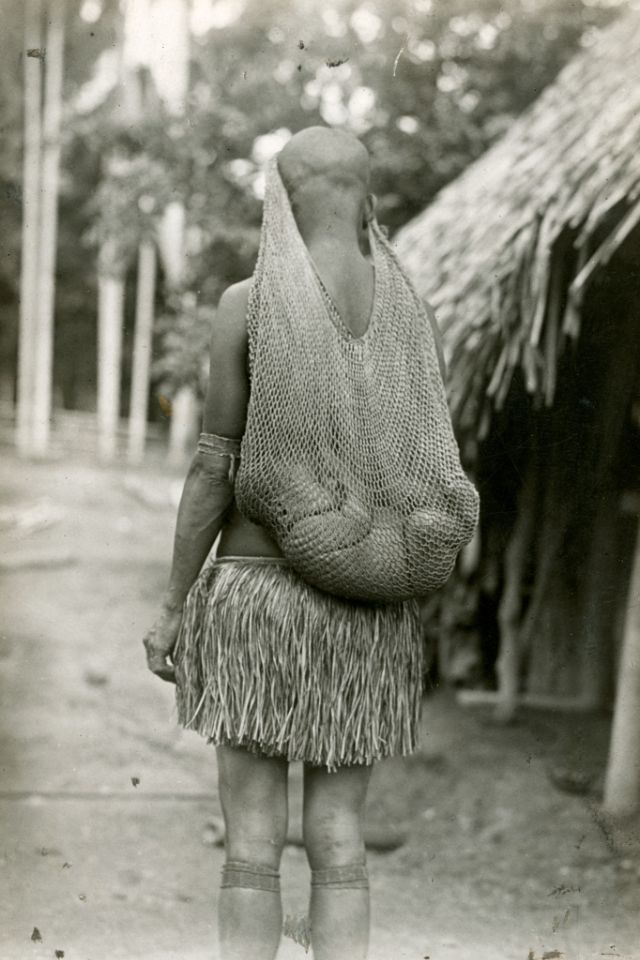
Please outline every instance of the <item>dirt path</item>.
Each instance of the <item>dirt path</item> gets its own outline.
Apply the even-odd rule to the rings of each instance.
[[[63,950],[65,960],[208,960],[215,957],[215,898],[222,853],[208,824],[219,815],[213,751],[193,735],[181,733],[174,725],[172,691],[145,672],[140,641],[167,575],[177,479],[152,471],[101,470],[83,463],[18,464],[5,452],[0,470],[2,561],[0,661],[1,819],[0,960],[44,960]],[[535,715],[508,731],[488,725],[481,714],[459,710],[441,693],[425,703],[423,749],[417,757],[383,763],[374,775],[369,816],[372,832],[394,827],[408,831],[408,842],[395,852],[370,854],[374,918],[372,960],[522,960],[563,955],[568,960],[592,960],[604,956],[640,960],[640,871],[634,851],[614,853],[597,821],[593,799],[558,792],[547,774],[565,767],[598,777],[607,741],[606,723]],[[285,912],[297,918],[305,913],[308,876],[303,850],[290,844],[283,865]],[[293,835],[299,832],[300,770],[292,767]],[[303,948],[285,939],[279,960],[302,960]]]

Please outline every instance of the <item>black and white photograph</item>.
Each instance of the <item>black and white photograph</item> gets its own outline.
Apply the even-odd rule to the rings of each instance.
[[[4,0],[0,43],[0,960],[640,960],[640,0]]]

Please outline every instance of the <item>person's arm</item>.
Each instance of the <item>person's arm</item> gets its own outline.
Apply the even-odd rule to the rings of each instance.
[[[233,501],[233,474],[235,462],[239,455],[240,442],[223,436],[212,437],[207,441],[201,436],[196,453],[192,460],[185,482],[178,510],[169,583],[162,602],[165,609],[172,611],[182,611],[184,602],[206,559],[219,532],[227,512]]]
[[[225,515],[233,500],[233,468],[245,426],[249,390],[246,371],[246,321],[247,291],[243,283],[228,289],[221,299],[213,325],[211,340],[209,382],[203,412],[203,434],[221,438],[218,442],[201,439],[189,469],[178,511],[172,565],[168,588],[164,598],[164,606],[170,609],[181,609],[188,592],[198,575],[221,528]]]
[[[163,598],[160,615],[144,640],[149,668],[164,680],[175,681],[173,666],[168,662],[178,634],[185,598],[201,569],[221,528],[226,514],[233,502],[233,470],[245,424],[249,390],[246,368],[247,343],[246,318],[249,284],[245,282],[228,289],[221,299],[212,327],[209,383],[203,412],[203,433],[188,472],[179,506],[174,541],[173,559],[168,587]]]

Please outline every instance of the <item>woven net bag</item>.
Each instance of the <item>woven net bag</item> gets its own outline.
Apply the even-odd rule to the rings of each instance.
[[[298,230],[275,160],[267,178],[260,249],[248,306],[249,363],[251,391],[235,497],[242,514],[268,531],[298,574],[314,586],[333,594],[369,601],[396,601],[424,595],[447,581],[460,548],[470,540],[478,520],[478,495],[463,471],[447,405],[432,329],[422,306],[377,224],[371,224],[370,238],[375,274],[374,304],[366,334],[356,339],[345,326],[321,281]]]

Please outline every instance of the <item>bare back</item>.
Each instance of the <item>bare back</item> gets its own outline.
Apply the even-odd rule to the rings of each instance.
[[[204,431],[227,436],[238,436],[243,432],[249,396],[247,323],[246,316],[251,279],[229,288],[221,301],[216,317],[212,334],[209,390],[205,402]],[[309,252],[319,279],[340,319],[355,338],[361,337],[368,328],[374,300],[375,282],[373,266],[362,254],[357,244],[327,243],[310,244]],[[218,556],[282,556],[279,548],[262,527],[252,523],[242,516],[234,504],[222,528],[218,551]]]
[[[373,266],[362,254],[356,245],[334,245],[330,248],[323,244],[316,249],[311,245],[309,252],[315,266],[318,277],[341,321],[354,337],[359,338],[366,332],[370,321],[374,301],[375,279]]]

